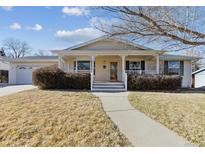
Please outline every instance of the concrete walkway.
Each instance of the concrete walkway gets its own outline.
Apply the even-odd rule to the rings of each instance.
[[[0,96],[4,96],[19,92],[32,89],[37,88],[35,86],[29,85],[14,85],[12,86],[0,87]]]
[[[187,141],[187,140],[179,136],[174,132],[170,130],[161,124],[151,119],[131,106],[128,100],[127,95],[128,97],[128,92],[114,93],[97,93],[93,93],[100,98],[102,102],[103,106],[104,109],[107,114],[118,127],[121,131],[130,141],[134,146],[147,147],[147,146],[156,147],[174,147],[195,146],[191,144]]]

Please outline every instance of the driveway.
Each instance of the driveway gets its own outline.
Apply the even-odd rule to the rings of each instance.
[[[121,131],[130,141],[134,146],[149,147],[149,146],[154,147],[174,147],[195,146],[191,144],[187,141],[187,140],[181,137],[180,136],[163,125],[151,119],[144,114],[140,112],[133,107],[131,105],[128,100],[128,92],[123,92],[119,93],[93,93],[101,99],[102,103],[104,109],[107,114],[118,127]]]
[[[14,85],[12,86],[0,87],[0,96],[4,96],[19,92],[32,89],[37,88],[35,86],[31,85]]]

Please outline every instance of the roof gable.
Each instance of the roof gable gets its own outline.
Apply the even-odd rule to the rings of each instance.
[[[140,45],[138,45],[134,43],[124,40],[116,38],[105,36],[99,38],[83,43],[79,44],[75,46],[69,48],[64,50],[137,50],[141,50],[150,49]]]

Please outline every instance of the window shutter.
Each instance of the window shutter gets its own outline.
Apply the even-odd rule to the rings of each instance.
[[[168,61],[164,61],[164,74],[168,74]]]
[[[126,70],[129,70],[129,61],[126,61]]]
[[[76,69],[76,61],[74,61],[74,67],[73,68],[75,72]]]
[[[141,70],[145,70],[145,61],[141,61]]]
[[[184,74],[184,61],[180,61],[180,76],[183,76]]]

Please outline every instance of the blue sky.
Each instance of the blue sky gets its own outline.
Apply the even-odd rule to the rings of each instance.
[[[0,48],[2,41],[8,38],[14,38],[19,39],[26,42],[30,45],[33,50],[31,54],[35,54],[39,50],[43,50],[47,54],[49,50],[58,49],[62,49],[67,48],[73,45],[93,39],[104,34],[96,29],[92,26],[101,23],[109,24],[119,22],[112,14],[108,14],[108,12],[103,12],[100,8],[86,7],[63,7],[65,6],[57,7],[43,7],[45,6],[37,7],[30,7],[0,7]],[[157,41],[156,44],[152,43],[147,43],[143,41],[135,42],[155,49],[160,49],[160,45]]]
[[[93,22],[96,22],[96,17],[93,17],[96,11],[87,7],[0,7],[0,41],[9,38],[16,38],[27,42],[32,48],[34,52],[39,49],[43,50],[58,49],[66,48],[72,45],[91,39],[95,38],[103,34],[92,27]]]

